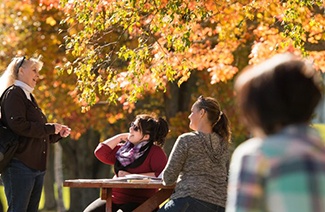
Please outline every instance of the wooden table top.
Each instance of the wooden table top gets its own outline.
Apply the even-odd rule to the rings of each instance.
[[[135,179],[120,179],[122,180],[114,179],[70,179],[64,181],[63,186],[68,187],[89,188],[139,188],[158,189],[156,188],[172,189],[176,186],[174,185],[168,185],[170,186],[163,185],[162,180],[142,179],[139,180]]]

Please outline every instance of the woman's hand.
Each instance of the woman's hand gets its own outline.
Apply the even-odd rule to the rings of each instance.
[[[55,128],[55,132],[53,133],[57,134],[61,132],[60,131],[62,130],[62,125],[57,123],[48,123],[45,125],[53,125]]]
[[[120,142],[123,141],[127,141],[128,139],[129,133],[121,133],[120,135],[119,133],[120,141]]]
[[[102,143],[107,145],[111,148],[114,149],[117,145],[119,143],[122,141],[126,141],[129,135],[129,133],[122,133],[117,135],[116,135],[102,142]]]
[[[64,125],[57,123],[46,123],[46,125],[53,125],[55,128],[55,132],[53,133],[58,134],[60,134],[61,137],[66,137],[70,135],[71,129],[65,125]]]
[[[120,170],[118,173],[118,177],[125,177],[125,176],[130,174],[130,173],[126,171]]]
[[[62,128],[60,132],[59,132],[61,137],[65,137],[64,138],[70,135],[71,131],[72,130],[68,127],[64,125],[62,125]]]

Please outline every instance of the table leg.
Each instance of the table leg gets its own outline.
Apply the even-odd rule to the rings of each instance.
[[[151,212],[157,208],[158,208],[160,204],[170,197],[173,192],[174,189],[160,189],[160,190],[138,207],[132,212]]]
[[[101,198],[102,200],[106,200],[106,212],[112,212],[112,188],[101,188]]]

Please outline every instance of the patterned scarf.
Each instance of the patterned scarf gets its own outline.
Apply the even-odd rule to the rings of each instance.
[[[132,144],[132,143],[128,141],[117,151],[116,156],[117,159],[124,167],[132,163],[144,154],[148,148],[148,145],[146,148],[142,149],[142,147],[146,145],[148,142],[149,141],[144,141],[136,145]]]

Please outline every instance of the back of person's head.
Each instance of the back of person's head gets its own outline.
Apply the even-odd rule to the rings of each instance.
[[[38,71],[42,69],[43,63],[41,60],[41,55],[37,58],[31,58],[29,59],[24,56],[20,57],[14,57],[11,61],[2,75],[0,79],[0,95],[10,86],[14,83],[14,81],[18,79],[18,73],[20,68],[26,68],[35,67]]]
[[[194,104],[199,110],[203,109],[206,111],[209,122],[212,124],[212,130],[219,135],[226,141],[230,143],[231,141],[231,133],[230,126],[228,118],[225,113],[221,111],[220,105],[218,101],[214,98],[210,97],[206,97],[200,96]]]
[[[293,124],[301,124],[309,122],[313,114],[314,110],[321,98],[322,94],[321,90],[320,77],[313,68],[312,64],[291,54],[279,54],[255,66],[249,66],[237,77],[235,84],[235,89],[237,93],[237,102],[243,119],[247,126],[253,131],[257,130],[265,134],[272,134],[286,126]]]
[[[161,118],[162,117],[156,118],[155,116],[146,114],[142,114],[135,116],[138,121],[140,129],[144,136],[146,134],[150,135],[149,142],[155,143],[156,145],[163,146],[165,142],[165,139],[169,131],[168,123],[167,123],[165,119]]]

